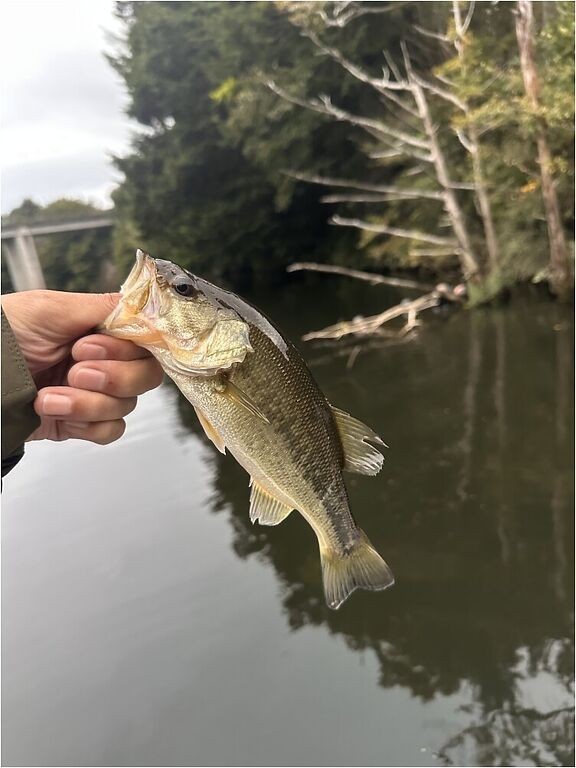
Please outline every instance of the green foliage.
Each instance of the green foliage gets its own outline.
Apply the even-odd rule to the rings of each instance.
[[[285,172],[291,170],[353,176],[373,173],[360,150],[360,133],[280,100],[262,82],[270,77],[293,92],[313,96],[326,92],[349,109],[374,108],[377,99],[326,57],[320,57],[278,3],[119,3],[118,12],[125,24],[125,45],[112,62],[126,82],[131,97],[130,114],[148,129],[135,140],[132,153],[116,162],[127,178],[115,197],[120,221],[132,220],[140,234],[140,246],[202,272],[240,284],[275,279],[282,275],[285,265],[300,258],[341,260],[356,248],[357,232],[331,228],[327,220],[334,209],[319,202],[324,190],[294,181]],[[368,18],[342,37],[344,49],[367,62],[378,62],[382,45],[398,45],[398,25],[373,27]],[[121,262],[130,257],[134,246],[117,238],[116,253]]]
[[[438,273],[460,269],[456,253],[416,241],[328,225],[331,213],[444,236],[451,230],[441,202],[423,199],[321,204],[327,189],[295,181],[285,172],[291,170],[429,190],[438,188],[432,167],[404,156],[382,159],[370,157],[383,148],[377,137],[279,98],[264,84],[271,79],[299,100],[329,94],[333,103],[353,113],[383,120],[397,129],[422,131],[417,118],[403,113],[314,47],[301,31],[310,29],[373,77],[382,77],[384,48],[402,69],[401,41],[407,42],[415,70],[425,79],[441,83],[466,105],[464,112],[436,94],[428,94],[432,116],[452,180],[469,184],[474,177],[472,159],[456,136],[477,133],[480,162],[500,248],[498,267],[490,267],[477,197],[470,189],[456,193],[474,250],[479,255],[484,282],[476,294],[489,297],[508,284],[541,274],[548,261],[548,243],[535,147],[536,128],[544,122],[549,140],[557,191],[567,232],[573,227],[573,3],[534,3],[537,30],[536,49],[542,107],[534,115],[525,98],[511,3],[478,3],[460,47],[451,3],[339,3],[327,2],[225,3],[122,2],[117,7],[126,34],[113,63],[130,93],[130,114],[143,126],[128,156],[116,160],[126,179],[115,195],[118,218],[113,244],[118,260],[126,270],[137,245],[202,273],[240,285],[277,279],[287,263],[303,258],[376,266],[381,269],[416,268]],[[448,34],[445,43],[419,33],[416,26]],[[336,22],[352,10],[360,13],[346,25],[326,24],[326,17]],[[463,18],[470,5],[461,2]]]
[[[283,68],[295,74],[306,47],[294,27],[270,3],[121,3],[118,8],[126,28],[125,52],[115,58],[114,65],[126,81],[131,98],[130,114],[149,129],[135,140],[132,154],[116,161],[127,179],[114,198],[120,221],[132,221],[140,236],[138,244],[156,254],[170,258],[197,271],[241,283],[272,280],[286,264],[303,254],[332,250],[340,239],[326,223],[326,212],[319,202],[319,191],[287,180],[282,171],[286,166],[303,167],[324,162],[335,168],[348,141],[342,132],[335,132],[315,117],[284,120],[286,109],[274,112],[275,100],[258,81],[257,71]],[[121,262],[131,258],[135,244],[117,236],[115,249]]]
[[[477,11],[467,38],[462,62],[456,55],[436,70],[454,83],[457,95],[471,107],[468,114],[453,112],[451,120],[452,126],[466,130],[474,126],[481,136],[481,155],[497,232],[501,245],[501,261],[495,274],[487,274],[480,294],[489,296],[497,292],[497,287],[532,278],[547,267],[549,248],[535,144],[537,128],[543,123],[552,154],[556,188],[567,234],[573,231],[574,137],[574,20],[572,2],[534,4],[539,29],[536,40],[537,69],[541,87],[541,106],[536,114],[525,96],[512,12],[506,3],[492,8],[485,4]]]
[[[34,236],[35,244],[48,289],[93,292],[108,288],[104,273],[106,263],[110,264],[112,257],[111,233],[109,229],[96,229],[73,232]],[[110,216],[110,211],[105,212],[89,204],[73,199],[59,199],[45,206],[41,206],[28,199],[2,219],[2,226],[6,228],[14,226],[31,226],[44,223],[62,223],[80,219],[101,218],[104,213]],[[3,293],[10,289],[10,282],[3,258]]]

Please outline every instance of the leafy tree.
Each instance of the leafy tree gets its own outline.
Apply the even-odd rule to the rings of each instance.
[[[455,269],[475,278],[472,285],[476,300],[486,299],[513,282],[546,275],[548,243],[535,150],[536,120],[544,120],[553,161],[554,181],[566,230],[572,226],[573,158],[573,24],[568,3],[541,3],[534,7],[538,16],[536,50],[542,90],[539,116],[528,105],[522,82],[512,4],[454,3],[325,2],[227,3],[118,3],[126,34],[112,63],[125,80],[131,98],[129,112],[142,126],[129,155],[116,161],[126,178],[115,197],[119,222],[115,235],[115,250],[121,262],[131,262],[135,245],[236,285],[275,279],[287,263],[302,258],[377,266],[381,269],[423,268],[436,273]],[[396,132],[416,131],[432,148],[436,161],[431,164],[394,149],[384,131],[377,137],[344,117],[351,114],[379,120]],[[373,81],[396,79],[390,60],[415,93],[422,80],[426,116],[418,106],[415,115],[341,65],[349,61]],[[348,188],[327,195],[321,186],[302,183],[301,176],[361,180],[361,194]],[[366,191],[375,186],[410,188],[423,196]],[[432,233],[434,240],[424,244],[404,235],[415,231]],[[361,230],[331,227],[331,223],[368,222]],[[338,109],[301,109],[312,103],[337,105]],[[442,243],[455,239],[458,247]]]
[[[303,114],[292,106],[280,103],[262,83],[263,74],[272,74],[281,82],[292,80],[311,90],[332,87],[349,105],[366,98],[356,83],[340,79],[335,63],[319,58],[288,19],[274,3],[118,3],[118,12],[125,26],[125,40],[113,63],[126,82],[131,99],[129,113],[146,128],[134,141],[132,154],[115,161],[127,178],[115,197],[120,221],[131,220],[143,247],[202,272],[235,280],[235,284],[271,279],[304,253],[317,258],[341,258],[355,247],[356,233],[335,232],[328,224],[325,207],[320,204],[321,191],[296,182],[283,171],[310,167],[323,173],[363,168],[364,160],[346,126],[333,126],[317,115]],[[360,26],[347,44],[372,56],[394,32],[374,31],[368,22]],[[115,246],[120,259],[132,259],[133,244],[129,248],[121,229]]]

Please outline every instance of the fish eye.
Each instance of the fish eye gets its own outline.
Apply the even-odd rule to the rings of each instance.
[[[172,287],[175,292],[180,296],[190,298],[196,295],[197,291],[193,284],[190,282],[182,282],[175,282]]]

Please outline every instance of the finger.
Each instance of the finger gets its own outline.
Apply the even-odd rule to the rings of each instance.
[[[124,419],[115,420],[91,423],[83,422],[71,422],[67,421],[59,423],[59,439],[64,440],[70,438],[80,439],[90,441],[97,444],[105,445],[119,439],[124,433],[126,426]]]
[[[139,360],[125,361],[108,360],[77,363],[70,368],[67,379],[69,386],[96,392],[101,392],[119,398],[126,398],[142,394],[160,385],[163,379],[163,373],[160,366],[154,358],[148,358]]]
[[[120,419],[133,411],[137,402],[137,397],[116,398],[106,394],[94,392],[72,387],[46,387],[40,390],[34,404],[35,411],[40,416],[60,420],[87,422],[100,422]]]
[[[80,339],[72,346],[72,356],[75,361],[100,360],[133,360],[150,357],[150,353],[146,350],[137,346],[130,341],[118,339],[102,334],[91,334]]]

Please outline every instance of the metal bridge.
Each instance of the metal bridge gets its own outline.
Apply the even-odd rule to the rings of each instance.
[[[86,219],[56,223],[49,223],[26,226],[3,228],[1,234],[2,245],[9,274],[15,291],[45,288],[46,286],[42,269],[35,246],[34,237],[39,236],[115,226],[113,219],[108,217]]]

